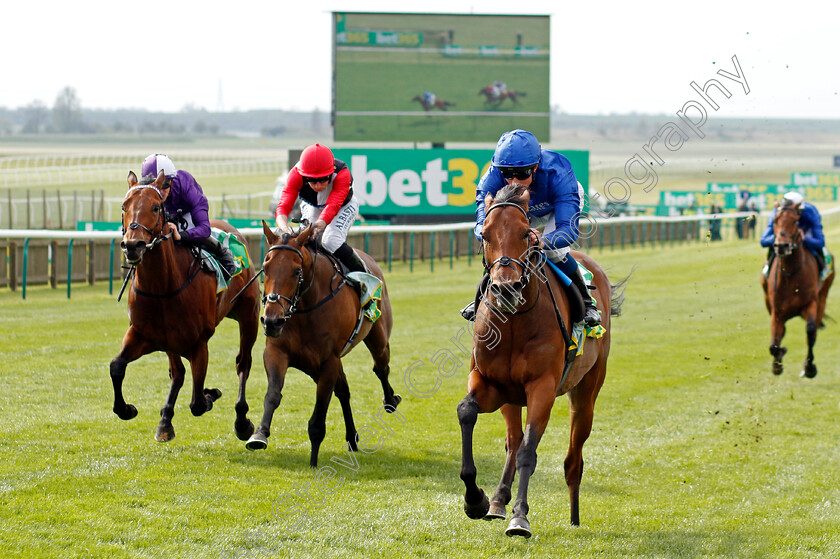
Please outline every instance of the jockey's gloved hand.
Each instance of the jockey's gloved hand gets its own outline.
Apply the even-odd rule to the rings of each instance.
[[[174,223],[168,222],[164,225],[163,232],[164,236],[165,235],[171,232],[173,240],[180,241],[181,237],[180,232],[177,226]]]
[[[311,229],[311,233],[310,238],[316,241],[316,243],[320,244],[322,236],[326,227],[326,221],[319,219],[312,224]]]

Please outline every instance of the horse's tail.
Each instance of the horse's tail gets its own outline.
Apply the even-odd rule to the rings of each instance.
[[[457,104],[453,102],[444,101],[444,106],[454,106]]]
[[[610,316],[621,316],[622,306],[625,300],[625,291],[629,280],[635,268],[635,266],[627,276],[616,282],[610,284],[611,297],[610,302]]]

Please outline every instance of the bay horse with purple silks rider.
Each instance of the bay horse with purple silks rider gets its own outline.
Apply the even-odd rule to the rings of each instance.
[[[311,225],[307,225],[294,234],[277,235],[263,222],[264,233],[268,247],[263,264],[265,294],[263,298],[264,312],[261,318],[266,339],[264,361],[268,382],[262,419],[256,431],[245,445],[250,450],[266,449],[273,416],[281,401],[286,374],[289,367],[299,369],[312,378],[317,385],[315,406],[308,424],[308,433],[311,445],[310,466],[316,467],[320,448],[326,433],[325,419],[333,392],[341,405],[349,448],[356,451],[358,437],[351,410],[349,388],[341,358],[363,341],[374,360],[373,370],[382,384],[384,410],[393,414],[401,400],[390,384],[390,336],[393,324],[393,317],[383,273],[372,257],[361,251],[356,251],[371,273],[382,281],[382,294],[379,303],[380,316],[373,322],[363,317],[359,297],[334,257],[319,248],[317,241],[310,242]]]
[[[536,449],[545,431],[556,396],[567,394],[570,407],[570,443],[565,462],[565,478],[569,490],[572,525],[579,525],[579,492],[583,468],[582,448],[591,431],[595,401],[605,378],[610,347],[610,316],[620,314],[626,278],[613,286],[596,261],[581,253],[573,253],[574,258],[592,272],[597,304],[602,316],[603,336],[585,339],[583,352],[566,367],[569,336],[565,325],[572,324],[572,307],[564,289],[553,273],[548,273],[540,247],[531,244],[527,213],[529,198],[527,187],[511,185],[486,198],[487,213],[482,232],[484,254],[490,276],[490,286],[477,309],[468,393],[458,406],[458,416],[462,434],[462,466],[460,476],[465,485],[464,510],[470,518],[505,519],[515,474],[519,472],[519,485],[506,535],[530,537],[528,486],[536,467]],[[500,409],[505,420],[507,432],[505,442],[507,455],[499,485],[491,500],[476,483],[477,474],[473,454],[473,431],[479,413],[489,413]],[[522,426],[522,407],[528,407],[524,432]]]
[[[786,199],[782,205],[777,204],[773,222],[774,242],[772,246],[774,256],[766,277],[762,273],[761,282],[766,306],[771,318],[771,344],[769,349],[773,358],[772,373],[779,376],[783,371],[782,359],[788,349],[780,345],[786,330],[785,325],[789,319],[800,315],[806,322],[807,355],[800,376],[814,379],[817,373],[813,350],[819,328],[823,325],[827,296],[834,279],[834,271],[820,282],[818,261],[803,243],[804,234],[799,225],[802,204],[792,204]]]
[[[189,247],[176,243],[164,231],[166,221],[161,190],[164,178],[163,171],[151,185],[139,185],[136,175],[132,171],[128,176],[128,189],[123,204],[123,238],[120,245],[126,260],[134,269],[133,281],[130,274],[125,278],[132,281],[128,297],[129,327],[123,339],[120,353],[109,363],[114,392],[113,410],[121,419],[128,420],[137,416],[137,408],[124,400],[122,386],[127,365],[144,355],[161,350],[168,355],[171,386],[154,439],[164,443],[176,437],[172,422],[176,400],[184,381],[186,370],[181,358],[189,359],[193,384],[190,411],[197,416],[209,411],[222,393],[218,388],[204,388],[209,357],[208,342],[225,316],[239,322],[239,351],[236,358],[236,370],[239,380],[234,429],[238,439],[247,440],[255,430],[253,424],[247,417],[248,407],[245,390],[252,363],[251,352],[258,334],[259,288],[255,282],[249,283],[254,276],[253,266],[244,269],[231,279],[227,289],[217,293],[217,275],[202,271],[201,258]],[[224,221],[211,220],[211,225],[234,235],[244,244],[245,240],[237,230]]]

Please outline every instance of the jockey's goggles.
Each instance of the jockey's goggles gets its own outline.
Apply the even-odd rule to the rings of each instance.
[[[530,166],[526,167],[497,167],[505,179],[516,179],[521,180],[526,179],[531,176],[534,170],[534,166]]]
[[[307,182],[312,183],[321,183],[328,182],[330,179],[331,175],[325,175],[327,176],[317,177],[305,177]]]

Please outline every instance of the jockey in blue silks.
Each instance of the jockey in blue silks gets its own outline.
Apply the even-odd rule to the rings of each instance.
[[[800,212],[799,225],[803,232],[803,245],[815,255],[819,264],[820,272],[825,268],[825,259],[823,253],[825,241],[820,214],[816,207],[805,201],[800,193],[792,191],[785,194],[780,207],[785,208],[795,208]],[[770,247],[766,269],[767,271],[774,255],[772,248],[775,241],[773,222],[778,208],[775,208],[769,217],[768,226],[760,240],[761,247]]]
[[[536,228],[544,226],[543,239],[546,256],[568,277],[579,291],[585,304],[584,322],[586,326],[595,326],[601,323],[600,314],[592,299],[578,264],[570,253],[570,247],[578,238],[578,224],[583,205],[583,190],[575,175],[569,160],[561,154],[541,148],[537,139],[532,133],[519,129],[503,133],[497,144],[489,169],[481,179],[476,192],[476,218],[475,235],[480,241],[485,215],[485,197],[490,194],[494,195],[503,187],[515,181],[530,189],[529,215],[533,236],[539,234]],[[470,311],[474,314],[476,301],[473,309],[465,308],[463,314],[469,318]]]

